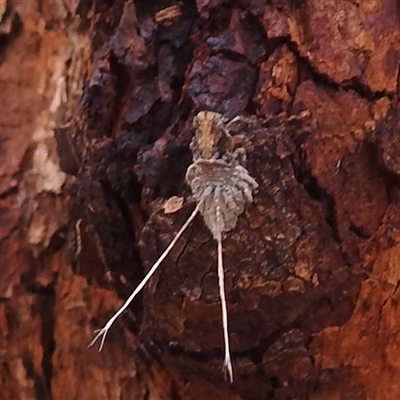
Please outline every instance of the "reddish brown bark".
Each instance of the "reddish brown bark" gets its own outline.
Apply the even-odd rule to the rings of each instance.
[[[70,2],[30,2],[14,0],[0,2],[0,108],[0,356],[1,399],[395,399],[400,396],[399,367],[399,210],[398,75],[400,56],[400,13],[396,0],[379,2],[307,0],[242,1],[201,0],[178,3],[161,1]],[[165,248],[194,207],[183,176],[191,160],[189,145],[193,132],[191,121],[196,112],[207,108],[229,116],[257,115],[260,127],[249,129],[248,169],[260,186],[254,202],[223,241],[235,384],[225,385],[221,371],[223,342],[216,273],[216,244],[198,217],[144,291],[110,331],[103,352],[86,348],[94,329],[102,327]],[[185,198],[182,209],[169,215],[161,207],[173,194]]]

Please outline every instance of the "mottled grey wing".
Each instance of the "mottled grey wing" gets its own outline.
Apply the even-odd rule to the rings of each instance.
[[[204,162],[204,160],[200,160],[189,167],[187,175],[187,180],[191,188],[193,195],[197,202],[203,201],[199,209],[207,226],[215,238],[220,237],[221,233],[231,230],[236,226],[238,217],[244,210],[245,204],[253,201],[253,192],[258,186],[257,182],[250,176],[246,168],[239,165],[232,166],[221,160],[216,160]]]

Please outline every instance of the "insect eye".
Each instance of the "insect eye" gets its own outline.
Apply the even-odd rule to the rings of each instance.
[[[200,125],[199,120],[197,115],[193,120],[192,124],[195,129],[198,129]]]

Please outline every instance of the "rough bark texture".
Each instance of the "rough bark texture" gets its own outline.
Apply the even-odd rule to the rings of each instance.
[[[1,399],[261,399],[380,399],[400,399],[400,210],[400,117],[399,113],[400,11],[397,1],[309,0],[85,1],[1,1],[0,6],[0,392]],[[223,341],[216,272],[216,243],[198,217],[143,292],[110,331],[103,352],[86,348],[94,330],[101,327],[140,281],[194,208],[183,176],[191,160],[192,117],[205,108],[228,115],[257,115],[260,124],[247,132],[252,144],[247,167],[260,185],[254,201],[223,241],[235,384],[228,386],[222,376]],[[166,215],[162,205],[173,194],[186,198],[181,210]]]

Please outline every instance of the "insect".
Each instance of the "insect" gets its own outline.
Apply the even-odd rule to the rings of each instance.
[[[117,318],[121,315],[152,276],[198,213],[202,215],[205,223],[217,243],[217,261],[219,290],[221,305],[225,352],[223,368],[231,384],[233,380],[233,371],[230,351],[227,307],[226,303],[222,249],[222,234],[235,228],[239,215],[243,213],[246,203],[253,203],[253,192],[258,188],[258,184],[250,175],[245,167],[246,159],[246,138],[239,135],[231,136],[230,129],[241,117],[230,120],[218,113],[209,111],[201,111],[194,117],[193,124],[196,131],[190,146],[193,154],[193,162],[188,168],[186,175],[186,181],[190,187],[196,203],[196,207],[168,246],[140,283],[121,307],[109,320],[103,328],[97,331],[95,338],[90,342],[89,348],[101,337],[99,352],[103,347],[107,333]]]

